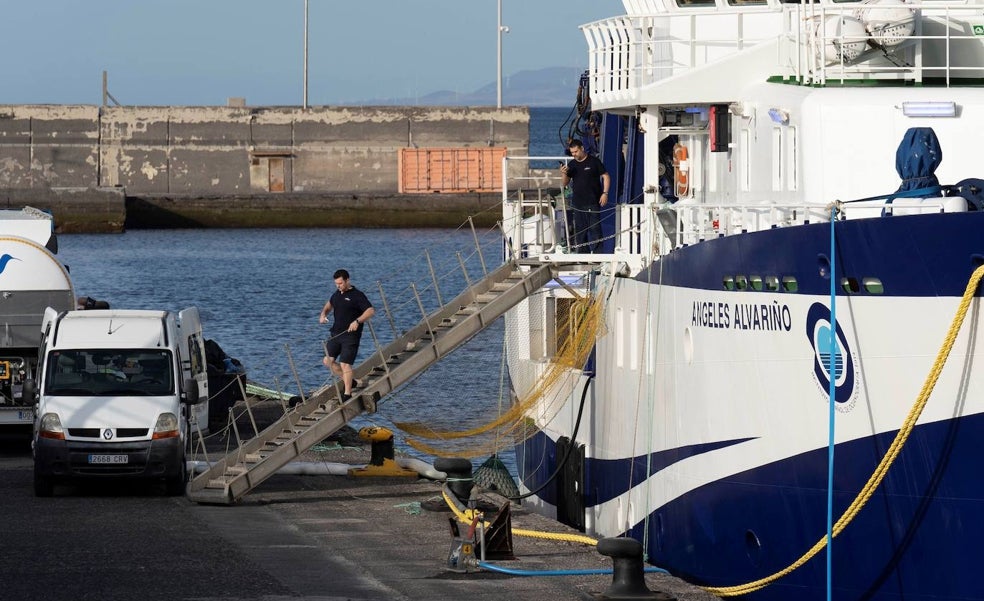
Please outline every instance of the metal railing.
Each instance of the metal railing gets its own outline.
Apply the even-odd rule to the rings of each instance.
[[[615,17],[581,26],[588,45],[592,100],[599,106],[618,105],[619,101],[631,98],[647,85],[682,74],[736,54],[759,43],[774,40],[779,44],[774,73],[796,83],[822,86],[833,80],[878,79],[922,82],[926,77],[940,78],[949,86],[953,79],[984,76],[984,32],[981,21],[982,4],[978,2],[960,5],[925,2],[904,4],[902,11],[911,10],[911,20],[907,22],[899,5],[876,5],[853,3],[824,4],[808,3],[723,9],[717,8],[662,14]],[[865,32],[862,20],[880,23],[872,32]]]
[[[527,168],[521,163],[540,162],[551,164],[572,160],[569,156],[550,157],[504,157],[503,174],[520,173],[525,175],[506,176],[502,186],[503,212],[502,230],[505,241],[507,256],[511,259],[558,256],[558,260],[594,262],[627,259],[630,255],[637,258],[649,256],[652,245],[652,220],[647,217],[649,210],[644,204],[619,204],[615,207],[616,227],[613,235],[615,251],[608,255],[577,253],[572,242],[576,237],[571,213],[577,209],[567,204],[562,185],[562,177],[558,170],[540,170]]]

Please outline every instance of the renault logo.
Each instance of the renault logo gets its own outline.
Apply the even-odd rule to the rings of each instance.
[[[106,428],[103,433],[103,437],[104,439],[109,440],[113,438],[113,433],[112,429]]]

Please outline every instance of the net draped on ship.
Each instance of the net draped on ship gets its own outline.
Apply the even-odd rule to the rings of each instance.
[[[545,323],[548,312],[529,309],[530,322],[507,319],[503,352],[517,354],[519,349],[530,348],[529,360],[512,363],[509,373],[511,403],[506,408],[501,402],[497,415],[467,416],[459,421],[464,424],[458,429],[437,427],[433,424],[417,422],[395,422],[396,426],[408,435],[405,443],[418,450],[435,456],[472,458],[487,457],[532,437],[539,430],[533,424],[543,425],[551,421],[571,395],[598,338],[605,334],[604,301],[599,294],[572,298],[557,298],[551,324]],[[528,300],[533,304],[543,300],[542,290]],[[468,421],[485,419],[483,423],[467,426]],[[535,339],[543,342],[530,344]]]

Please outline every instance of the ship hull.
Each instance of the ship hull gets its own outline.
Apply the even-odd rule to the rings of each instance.
[[[546,485],[529,504],[598,536],[628,535],[643,541],[650,561],[694,583],[713,586],[737,585],[766,577],[788,566],[826,535],[830,414],[830,355],[834,354],[834,521],[862,490],[906,420],[934,364],[973,270],[984,261],[984,212],[865,219],[837,222],[833,253],[829,224],[813,224],[723,237],[673,251],[636,277],[615,279],[605,307],[606,331],[598,340],[590,368],[566,388],[567,402],[558,412],[530,411],[535,433],[517,447],[520,480],[527,491]],[[984,379],[976,360],[984,350],[979,329],[979,301],[975,299],[917,424],[881,483],[833,545],[833,586],[835,599],[984,599],[972,570],[978,542],[984,534],[984,481],[977,473],[979,442],[984,432]],[[823,550],[804,565],[748,599],[823,599],[826,593],[826,556]],[[836,349],[831,353],[830,270],[835,278]],[[517,328],[539,309],[533,304],[511,315],[508,328]],[[524,360],[513,348],[510,368],[515,382],[521,382]],[[577,452],[558,470],[571,437]],[[729,290],[729,278],[747,283]]]

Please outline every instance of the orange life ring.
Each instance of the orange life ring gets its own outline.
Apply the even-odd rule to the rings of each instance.
[[[688,195],[689,191],[689,164],[687,148],[679,143],[673,145],[673,158],[672,162],[674,170],[674,193],[679,198]]]

